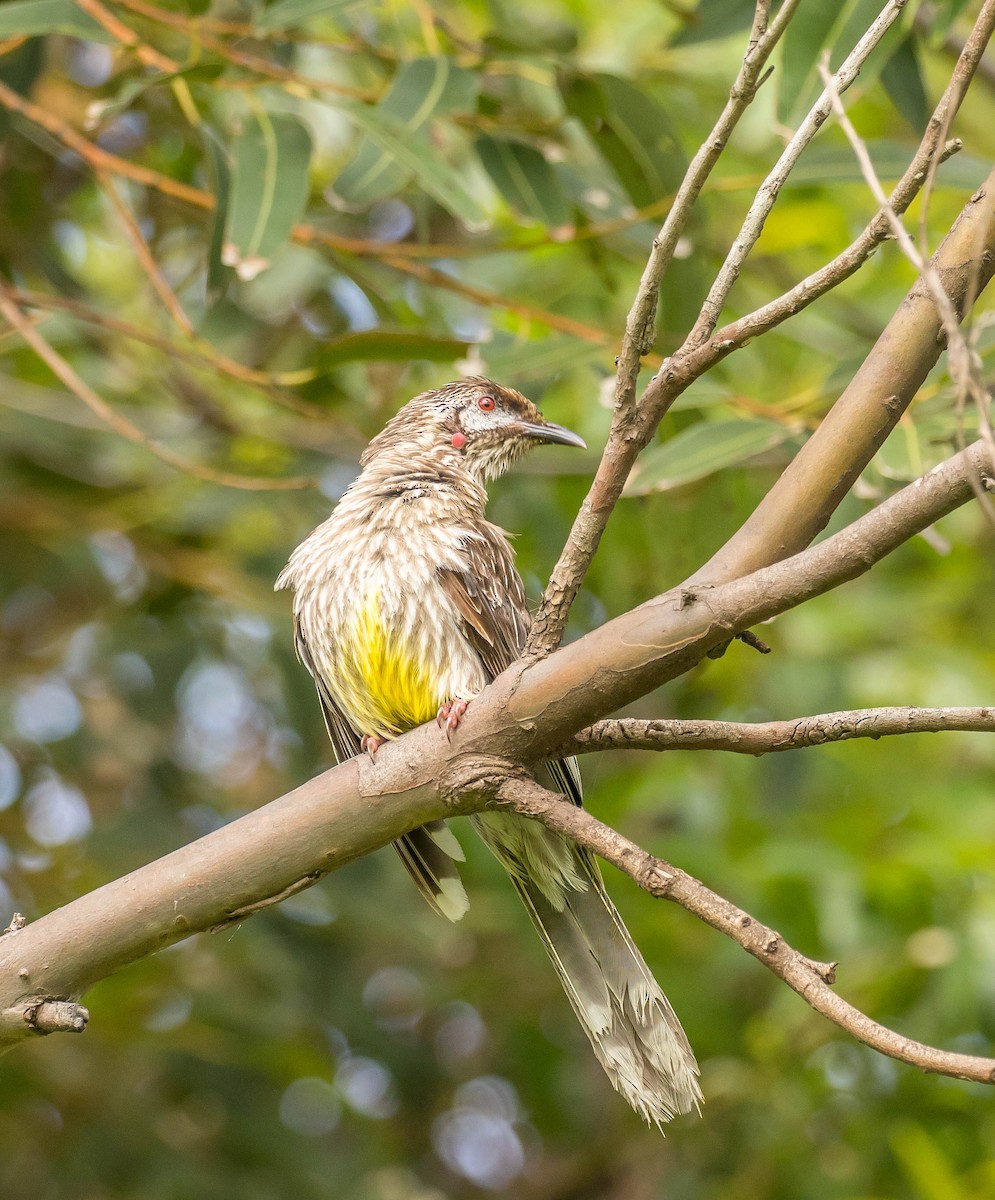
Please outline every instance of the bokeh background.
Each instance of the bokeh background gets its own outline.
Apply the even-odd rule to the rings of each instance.
[[[492,518],[513,532],[530,595],[537,597],[583,495],[608,426],[612,357],[651,240],[681,172],[721,107],[745,43],[751,4],[516,0],[454,4],[107,0],[112,28],[67,0],[10,0],[0,7],[1,267],[42,336],[140,437],[129,441],[83,404],[8,327],[0,336],[0,915],[38,916],[281,794],[331,763],[312,685],[293,657],[289,602],[271,584],[298,539],[323,517],[356,472],[360,448],[407,396],[475,368],[522,389],[589,440],[590,453],[546,451],[493,489]],[[682,1018],[702,1064],[705,1109],[660,1134],[645,1129],[605,1083],[508,882],[463,826],[471,913],[452,928],[421,904],[389,850],[358,862],[232,931],[195,937],[94,987],[89,1031],[21,1045],[0,1063],[0,1195],[6,1200],[442,1200],[459,1197],[975,1200],[995,1194],[995,1095],[981,1086],[921,1075],[857,1046],[721,936],[607,871],[611,891]],[[928,1043],[989,1054],[995,1030],[995,739],[947,734],[840,745],[757,759],[701,753],[590,755],[583,761],[591,809],[770,924],[814,958],[840,960],[839,990],[874,1017]],[[853,281],[720,366],[679,401],[615,517],[572,616],[570,638],[683,579],[738,526],[845,384],[914,279],[910,267],[887,245]],[[762,629],[775,652],[764,659],[739,645],[631,709],[635,714],[761,720],[867,705],[992,703],[993,529],[972,505],[860,580]],[[664,287],[655,363],[680,343],[758,185],[814,93],[819,49],[839,60],[878,6],[803,1],[795,26],[701,201]],[[804,157],[730,301],[729,317],[752,309],[840,251],[875,211],[843,138],[828,126]],[[978,4],[910,5],[847,99],[886,181],[905,167]],[[852,518],[972,435],[941,365],[836,520]],[[995,144],[992,62],[986,63],[954,128],[966,147],[939,172],[924,227],[934,245],[986,172]],[[971,332],[987,372],[992,354],[983,299]],[[182,187],[219,198],[212,215]]]

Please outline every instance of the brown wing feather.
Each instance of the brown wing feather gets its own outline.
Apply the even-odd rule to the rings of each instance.
[[[454,921],[463,916],[468,907],[468,900],[452,857],[459,847],[444,821],[435,821],[413,830],[396,840],[393,845],[412,879],[425,898],[434,909]],[[295,643],[298,657],[314,680],[319,698],[323,717],[336,759],[340,763],[361,753],[361,737],[352,727],[334,700],[322,675],[317,671],[299,621],[295,629]]]
[[[514,558],[503,531],[488,523],[482,521],[477,527],[478,536],[465,545],[466,567],[462,572],[446,569],[439,572],[440,583],[460,617],[464,634],[479,656],[491,681],[518,658],[524,646],[530,623],[530,617],[523,584],[514,563]],[[582,801],[582,788],[579,770],[575,758],[548,762],[547,767],[555,788],[579,805]]]

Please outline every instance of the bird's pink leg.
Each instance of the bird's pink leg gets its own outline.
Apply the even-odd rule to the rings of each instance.
[[[458,727],[460,722],[468,707],[468,701],[461,699],[455,699],[440,706],[437,716],[437,724],[446,731],[447,739],[451,741],[452,734]]]
[[[361,750],[368,753],[372,761],[375,761],[375,753],[384,743],[385,739],[372,735],[363,735],[361,739]]]

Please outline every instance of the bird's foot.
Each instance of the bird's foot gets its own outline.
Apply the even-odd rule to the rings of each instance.
[[[452,735],[458,727],[460,722],[468,707],[468,701],[461,699],[455,699],[440,706],[437,716],[437,723],[446,733],[447,739],[451,741]]]
[[[377,751],[384,743],[385,739],[372,735],[363,735],[360,744],[361,750],[369,754],[371,761],[375,761],[375,755]]]

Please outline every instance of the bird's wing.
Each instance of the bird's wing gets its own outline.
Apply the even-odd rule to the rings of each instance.
[[[334,700],[322,675],[316,668],[300,621],[295,619],[295,646],[298,657],[314,680],[318,694],[324,720],[337,762],[340,763],[361,753],[361,737],[351,726]]]
[[[465,567],[461,570],[445,569],[439,572],[440,584],[459,616],[464,634],[478,655],[490,680],[494,679],[518,658],[525,644],[530,622],[530,617],[523,584],[515,566],[513,555],[503,531],[485,521],[477,526],[477,535],[464,545]],[[579,770],[575,758],[547,762],[555,788],[579,805],[582,801],[582,788]]]
[[[489,680],[493,680],[517,659],[524,646],[530,621],[524,587],[515,567],[511,550],[502,531],[482,521],[477,528],[477,534],[464,545],[464,568],[459,570],[444,569],[439,572],[440,584],[458,614],[464,634],[482,662]]]
[[[394,842],[395,849],[415,884],[432,907],[452,921],[459,920],[469,908],[469,902],[453,860],[462,861],[464,856],[458,842],[444,821],[432,821],[405,834]],[[361,737],[351,725],[334,699],[320,671],[316,670],[301,624],[298,620],[295,624],[295,644],[298,657],[314,680],[319,698],[323,717],[336,759],[340,763],[361,753]]]

